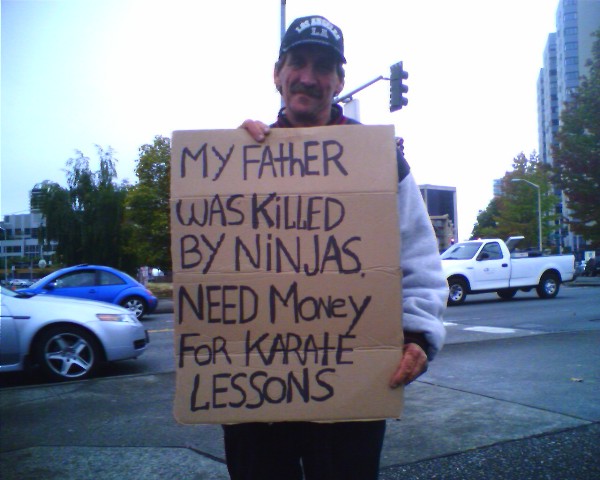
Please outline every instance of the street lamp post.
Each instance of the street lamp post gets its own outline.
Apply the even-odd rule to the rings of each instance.
[[[515,178],[510,181],[515,182],[524,182],[532,186],[537,189],[538,205],[538,228],[539,250],[542,254],[542,225],[541,216],[542,218],[541,211],[541,191],[540,186],[534,183],[524,179]]]

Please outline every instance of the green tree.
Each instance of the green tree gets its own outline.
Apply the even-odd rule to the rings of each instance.
[[[126,270],[132,270],[122,249],[122,225],[124,213],[124,205],[127,188],[126,184],[116,185],[115,159],[111,148],[104,150],[97,145],[100,167],[96,173],[91,171],[88,158],[80,151],[76,151],[76,156],[67,161],[67,189],[56,183],[47,181],[41,183],[40,208],[45,220],[47,238],[58,241],[57,252],[59,262],[69,265],[83,263],[94,263],[107,265]]]
[[[126,200],[126,218],[128,238],[128,252],[135,257],[138,265],[146,265],[160,268],[164,271],[171,271],[169,205],[170,191],[170,139],[162,136],[156,136],[152,144],[147,144],[140,147],[135,172],[139,182],[129,190]]]
[[[498,225],[495,219],[499,216],[501,199],[500,197],[494,197],[489,203],[485,210],[480,210],[478,213],[475,225],[471,234],[471,239],[496,237]]]
[[[526,180],[540,187],[542,220],[542,243],[548,247],[547,238],[553,227],[556,216],[553,208],[559,199],[552,193],[551,179],[552,173],[549,167],[540,162],[536,154],[532,153],[528,159],[522,152],[513,159],[512,171],[506,172],[501,182],[502,188],[502,195],[493,199],[485,210],[479,212],[471,237],[496,237],[505,239],[511,236],[522,235],[526,238],[520,243],[520,247],[536,248],[538,244],[538,204],[537,189],[525,182],[516,182],[512,180]]]
[[[561,116],[561,124],[557,137],[557,143],[553,148],[553,158],[556,171],[556,183],[566,194],[568,201],[570,230],[589,240],[594,248],[600,247],[600,29],[594,33],[596,38],[592,50],[592,59],[588,60],[589,72],[588,77],[582,77],[579,88],[574,92],[570,101],[566,104]]]

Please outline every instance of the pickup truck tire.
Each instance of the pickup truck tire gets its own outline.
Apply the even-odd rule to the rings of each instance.
[[[449,294],[447,304],[450,306],[462,304],[465,300],[467,295],[467,285],[466,281],[460,278],[448,278]]]
[[[497,294],[501,299],[506,300],[512,299],[516,294],[517,293],[517,289],[512,288],[508,288],[506,289],[502,289],[497,291]]]
[[[559,291],[560,287],[560,277],[555,273],[549,272],[543,274],[539,284],[536,288],[537,293],[540,298],[547,299],[556,297]]]

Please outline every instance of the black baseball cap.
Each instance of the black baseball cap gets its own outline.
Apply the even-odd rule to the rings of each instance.
[[[287,30],[282,40],[279,53],[280,57],[291,49],[301,45],[319,45],[329,47],[339,56],[342,63],[347,63],[344,54],[344,44],[342,31],[336,26],[323,17],[316,15],[298,18],[294,20]]]

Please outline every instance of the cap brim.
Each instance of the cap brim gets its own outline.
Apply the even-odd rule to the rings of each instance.
[[[316,39],[301,39],[289,45],[284,49],[281,50],[281,53],[286,53],[292,49],[304,45],[316,45],[326,47],[335,53],[343,63],[347,63],[347,62],[343,54],[336,48],[329,43],[324,41],[320,41]]]

